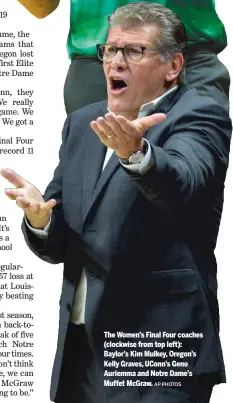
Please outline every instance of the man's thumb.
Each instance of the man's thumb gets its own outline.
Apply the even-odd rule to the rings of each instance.
[[[149,130],[147,129],[152,126],[162,122],[166,119],[166,115],[162,113],[155,113],[149,116],[139,118],[135,120],[135,123],[139,124],[143,129],[145,131]]]

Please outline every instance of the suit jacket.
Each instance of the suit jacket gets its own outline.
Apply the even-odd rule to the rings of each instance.
[[[167,340],[159,332],[176,333],[176,339],[182,342],[182,351],[193,351],[197,354],[188,358],[189,368],[193,375],[208,375],[214,384],[224,381],[224,367],[219,337],[216,268],[214,250],[222,211],[224,182],[227,168],[231,131],[231,122],[224,109],[211,98],[200,96],[197,91],[181,86],[178,90],[170,94],[156,106],[155,112],[167,113],[167,120],[150,128],[146,134],[156,160],[155,166],[142,176],[130,173],[121,166],[117,157],[113,154],[102,173],[102,169],[106,148],[90,128],[90,121],[106,114],[107,102],[93,104],[71,114],[65,122],[59,164],[45,193],[45,199],[55,198],[58,202],[54,209],[47,241],[38,240],[23,224],[23,231],[29,247],[41,258],[52,263],[64,262],[64,278],[60,302],[60,317],[58,342],[51,387],[51,399],[55,396],[58,382],[65,338],[73,299],[83,265],[87,274],[87,293],[85,315],[85,325],[91,347],[102,371],[103,367],[103,331],[145,332],[150,331],[156,334],[156,342]],[[178,370],[172,366],[167,348],[170,369]],[[135,362],[143,358],[134,358]],[[161,381],[155,375],[154,380]]]

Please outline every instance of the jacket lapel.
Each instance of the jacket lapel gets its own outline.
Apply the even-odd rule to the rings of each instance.
[[[119,161],[114,152],[112,154],[103,171],[103,166],[106,155],[107,148],[105,146],[99,139],[97,135],[93,132],[91,128],[89,128],[86,137],[86,150],[84,158],[83,185],[83,222],[85,221],[86,217],[92,206],[94,202],[105,185],[110,179],[112,175],[119,166]],[[107,112],[107,104],[105,103],[100,111],[98,116],[104,116]]]
[[[101,191],[114,173],[119,167],[120,165],[119,160],[115,153],[113,152],[110,158],[100,176],[95,189],[92,199],[93,203],[98,196]]]
[[[162,99],[162,100],[157,103],[154,109],[151,113],[151,114],[156,113],[164,113],[166,114],[176,103],[181,97],[188,89],[187,86],[183,85],[180,85],[178,88],[163,98]]]
[[[100,164],[95,164],[89,163],[92,165],[92,169],[85,170],[84,175],[84,179],[83,184],[84,188],[83,195],[84,201],[83,206],[83,222],[85,221],[88,214],[92,206],[107,183],[116,170],[119,166],[119,161],[116,155],[113,153],[103,171],[102,171],[104,160],[106,153],[106,147],[103,148],[101,153],[97,153],[95,148],[95,158],[100,157],[98,158],[102,160]]]
[[[86,139],[86,143],[84,159],[83,182],[82,188],[83,190],[83,195],[84,207],[91,200],[97,183],[102,171],[103,162],[105,157],[106,152],[106,148],[103,143],[100,142],[98,137],[93,133],[87,133]],[[90,127],[90,131],[92,130]]]

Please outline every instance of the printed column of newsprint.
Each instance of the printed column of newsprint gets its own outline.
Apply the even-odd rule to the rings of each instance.
[[[0,168],[6,167],[12,169],[38,187],[42,193],[52,176],[58,160],[58,152],[61,139],[61,130],[66,116],[63,104],[63,85],[68,65],[68,60],[65,45],[68,28],[69,14],[68,4],[61,5],[56,14],[43,20],[38,20],[23,8],[17,1],[5,0],[0,5]],[[61,267],[49,265],[35,257],[25,244],[21,231],[22,210],[17,207],[14,201],[9,200],[4,193],[5,187],[11,187],[9,183],[1,177],[0,182],[0,355],[0,401],[17,401],[37,403],[41,402],[48,403],[51,371],[56,345],[58,318],[58,307],[61,277]],[[58,19],[64,17],[64,27],[58,28]]]
[[[58,159],[58,152],[61,139],[61,131],[65,116],[62,90],[68,63],[65,46],[69,17],[69,1],[62,1],[55,13],[43,20],[38,20],[27,12],[16,0],[1,0],[0,9],[0,168],[9,167],[38,187],[42,193],[51,178]],[[4,195],[4,189],[10,185],[1,177],[0,182],[0,401],[31,403],[48,403],[50,378],[56,343],[58,320],[58,307],[62,270],[61,266],[52,266],[40,260],[30,252],[25,243],[21,231],[22,211]],[[233,176],[231,163],[229,168],[226,186],[224,213],[216,252],[219,265],[219,295],[221,319],[221,337],[226,366],[228,383],[215,388],[210,403],[230,403],[232,399],[233,367],[232,362],[232,302],[232,269],[233,265],[232,252],[232,207],[233,199],[232,190]],[[218,12],[226,27],[229,45],[219,58],[227,65],[232,76],[233,29],[227,9],[230,1],[217,0],[216,5]]]

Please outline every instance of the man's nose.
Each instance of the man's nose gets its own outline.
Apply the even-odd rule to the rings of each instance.
[[[114,68],[119,67],[126,67],[127,65],[127,63],[126,63],[124,55],[122,50],[118,49],[118,50],[115,56],[111,62],[111,63]]]

